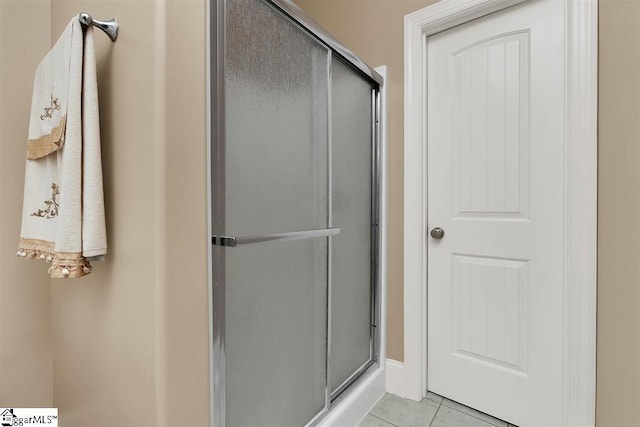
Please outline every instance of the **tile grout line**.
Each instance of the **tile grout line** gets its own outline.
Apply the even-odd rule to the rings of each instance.
[[[429,427],[431,427],[436,418],[439,411],[442,406],[442,400],[439,404],[437,409],[432,418],[432,419],[429,424]]]
[[[395,427],[399,427],[397,425],[388,420],[378,416],[370,412],[368,414],[382,421]]]
[[[463,412],[449,406],[445,405],[446,406],[450,409],[455,411],[461,414],[466,415],[480,421],[495,427],[500,427],[498,426],[492,422],[485,420],[471,414]]]
[[[442,404],[441,402],[441,406],[443,405],[450,409],[462,414],[465,415],[469,416],[475,419],[486,423],[491,425],[495,427],[499,427],[499,426],[490,421],[484,420],[470,413],[464,412],[457,409],[453,407],[448,405],[444,405],[444,399]],[[506,423],[508,427],[510,425],[507,421],[499,420],[505,423]],[[490,417],[495,418],[490,415],[485,413],[482,413],[485,415]],[[473,411],[478,411],[474,409],[472,409],[474,408],[466,407]],[[496,418],[498,421],[499,419]]]
[[[429,427],[433,426],[436,419],[439,414],[440,409],[444,406],[450,410],[463,416],[472,418],[488,426],[499,427],[504,424],[507,424],[502,427],[518,427],[505,421],[462,404],[443,397],[439,401],[426,397],[422,400],[426,400],[432,404],[437,405],[437,408],[428,425]],[[382,415],[377,415],[370,411],[368,414],[372,416],[387,425],[395,427],[400,427],[395,422],[387,419]],[[407,399],[399,398],[403,400]],[[482,416],[486,418],[481,418]]]

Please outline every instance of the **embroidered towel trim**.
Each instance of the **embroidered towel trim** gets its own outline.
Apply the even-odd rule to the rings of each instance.
[[[51,263],[49,274],[55,278],[77,278],[89,274],[92,269],[90,261],[103,260],[107,250],[100,148],[98,104],[93,29],[90,25],[84,32],[78,17],[74,17],[51,50],[40,63],[35,74],[28,138],[22,226],[17,254],[24,258],[44,260]]]
[[[60,124],[52,130],[50,134],[39,137],[39,138],[27,141],[27,159],[32,160],[38,159],[50,154],[55,151],[61,148],[64,141],[64,135],[66,123],[66,116],[63,116],[60,121]]]

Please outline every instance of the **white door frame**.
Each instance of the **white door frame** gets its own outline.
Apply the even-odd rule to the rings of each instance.
[[[565,214],[564,331],[563,426],[595,426],[596,336],[597,164],[597,43],[598,0],[565,0],[565,120],[565,150],[566,156],[565,175],[566,196]],[[433,5],[406,16],[404,27],[405,82],[404,99],[404,366],[401,395],[418,401],[426,394],[427,340],[427,265],[426,130],[422,122],[426,115],[427,74],[426,41],[428,36],[527,0],[442,0]]]

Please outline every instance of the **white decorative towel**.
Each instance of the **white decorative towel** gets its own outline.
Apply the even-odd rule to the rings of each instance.
[[[54,46],[38,66],[35,77],[28,138],[22,226],[17,254],[22,257],[43,259],[51,263],[49,274],[55,278],[78,278],[90,273],[92,268],[89,261],[104,259],[107,247],[104,209],[95,58],[92,26],[87,27],[84,33],[78,17],[74,17]]]

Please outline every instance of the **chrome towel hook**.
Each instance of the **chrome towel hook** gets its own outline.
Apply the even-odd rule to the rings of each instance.
[[[82,25],[88,26],[92,25],[99,28],[106,33],[113,42],[117,40],[119,29],[119,23],[116,17],[107,21],[102,21],[92,18],[92,16],[87,13],[81,13],[79,16],[79,20]]]

